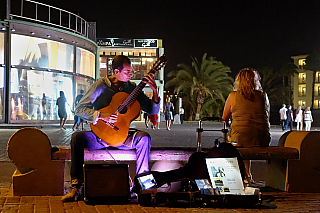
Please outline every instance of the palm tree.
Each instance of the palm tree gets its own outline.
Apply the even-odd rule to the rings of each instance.
[[[224,104],[225,98],[230,91],[232,91],[232,85],[233,79],[227,74],[230,72],[230,68],[224,65],[219,61],[212,57],[207,57],[207,53],[205,53],[202,58],[201,62],[198,61],[198,59],[191,56],[192,62],[192,68],[184,64],[178,64],[177,66],[180,70],[169,72],[167,76],[171,78],[166,84],[166,88],[167,87],[173,86],[175,93],[183,92],[184,96],[184,100],[190,105],[191,112],[196,114],[195,120],[199,120],[201,113],[208,114],[204,112],[209,109],[202,109],[205,102],[210,102],[213,104],[210,106]]]
[[[314,90],[315,80],[316,72],[320,70],[320,53],[316,51],[311,52],[306,58],[306,64],[304,68],[313,72],[312,79],[312,97],[311,107],[309,108],[313,109],[314,101]]]
[[[279,92],[281,88],[281,79],[273,69],[269,67],[262,67],[258,69],[258,73],[260,74],[261,78],[260,82],[263,90],[265,92],[268,94],[269,102],[270,100],[271,105],[273,105],[279,102],[279,98],[280,98],[283,96],[279,97]]]
[[[292,90],[291,86],[291,79],[294,75],[298,73],[298,71],[297,73],[298,68],[294,63],[290,62],[285,64],[284,64],[279,71],[280,71],[279,74],[282,78],[283,92],[284,97],[286,97],[288,98],[286,102],[291,104],[292,102],[292,98],[291,94]],[[285,78],[287,78],[287,82],[286,83]]]

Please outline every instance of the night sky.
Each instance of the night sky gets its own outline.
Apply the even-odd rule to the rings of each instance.
[[[267,66],[277,69],[285,62],[292,62],[291,56],[295,55],[306,54],[315,49],[320,49],[320,1],[307,1],[263,0],[247,1],[243,0],[231,1],[224,0],[218,1],[208,1],[196,0],[192,1],[162,0],[145,1],[133,0],[38,0],[38,2],[46,3],[66,10],[79,15],[88,21],[97,23],[97,37],[122,38],[157,38],[162,39],[168,61],[166,72],[174,70],[179,62],[191,65],[191,56],[201,59],[203,53],[207,53],[231,68],[233,73],[237,73],[240,68],[247,67],[258,68],[262,66]]]

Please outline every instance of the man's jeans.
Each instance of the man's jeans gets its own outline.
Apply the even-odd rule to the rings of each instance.
[[[290,124],[290,131],[292,131],[293,127],[293,121],[291,120],[286,120],[285,132],[286,130],[287,132],[287,128]]]
[[[93,150],[102,149],[106,147],[105,142],[99,141],[97,137],[93,132],[89,131],[82,131],[73,133],[71,140],[71,169],[70,173],[71,175],[71,179],[77,179],[80,181],[84,180],[83,174],[84,154],[84,148],[87,148],[89,150]],[[145,171],[149,171],[149,159],[151,144],[151,138],[149,134],[142,131],[138,131],[134,136],[130,135],[126,140],[133,140],[132,147],[128,147],[124,145],[121,145],[115,148],[122,149],[136,149],[136,157],[137,155],[136,164],[136,175]]]
[[[285,120],[281,120],[282,131],[285,131],[286,123],[287,122],[286,119]]]

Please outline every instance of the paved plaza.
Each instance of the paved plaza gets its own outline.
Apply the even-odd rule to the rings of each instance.
[[[63,203],[60,201],[60,197],[48,196],[35,197],[31,196],[24,196],[20,197],[12,196],[12,191],[11,176],[15,168],[6,154],[7,143],[11,135],[16,131],[24,126],[18,125],[1,125],[0,131],[0,213],[9,212],[146,212],[242,212],[320,212],[320,193],[298,193],[274,192],[263,192],[262,200],[265,205],[261,207],[263,209],[220,209],[198,208],[180,208],[158,207],[143,207],[135,203],[126,205],[101,205],[93,206],[87,205],[83,202]],[[196,148],[196,129],[198,126],[198,122],[185,122],[183,125],[173,124],[170,131],[165,130],[165,123],[161,122],[160,129],[146,129],[143,122],[133,122],[131,126],[146,131],[152,136],[152,146],[157,147],[190,147]],[[40,125],[34,125],[47,134],[51,142],[52,146],[68,146],[70,142],[70,138],[73,132],[71,123],[66,125],[67,130],[61,130],[57,124],[53,125]],[[205,131],[202,135],[202,148],[209,148],[213,146],[213,141],[217,138],[222,141],[222,134],[220,131],[222,127],[221,123],[215,122],[203,122],[203,126],[204,130],[216,130],[214,131]],[[264,165],[267,163],[263,161],[253,161],[253,178],[258,181],[262,181],[264,176]],[[271,126],[271,130],[272,140],[271,145],[275,146],[283,133],[280,126]],[[89,130],[89,124],[84,127]],[[312,129],[316,131],[317,127]]]

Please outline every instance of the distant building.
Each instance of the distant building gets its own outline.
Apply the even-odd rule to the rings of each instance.
[[[125,55],[129,57],[132,63],[133,73],[133,77],[130,79],[137,84],[139,84],[144,76],[152,69],[152,67],[159,57],[164,54],[164,48],[161,39],[143,39],[121,38],[97,38],[97,44],[99,47],[99,51],[100,55],[99,62],[100,60],[98,71],[98,76],[103,77],[112,75],[112,69],[111,65],[113,58],[117,55]],[[164,71],[163,67],[160,71],[155,73],[154,78],[157,84],[158,88],[158,92],[161,99],[161,108],[165,100],[164,100],[163,96],[164,90]],[[144,93],[148,95],[151,98],[153,95],[153,91],[147,84],[143,89]],[[143,120],[142,115],[138,120]]]
[[[294,108],[297,108],[298,105],[301,105],[304,110],[307,106],[311,106],[312,98],[312,87],[313,81],[312,81],[314,72],[307,70],[304,69],[306,57],[309,55],[297,55],[299,56],[294,56],[290,57],[294,60],[294,64],[298,67],[298,74],[296,74],[293,78],[292,84],[293,92],[293,100]],[[317,73],[316,71],[314,90],[314,104],[313,109],[319,109],[320,107],[320,71],[318,71]]]

